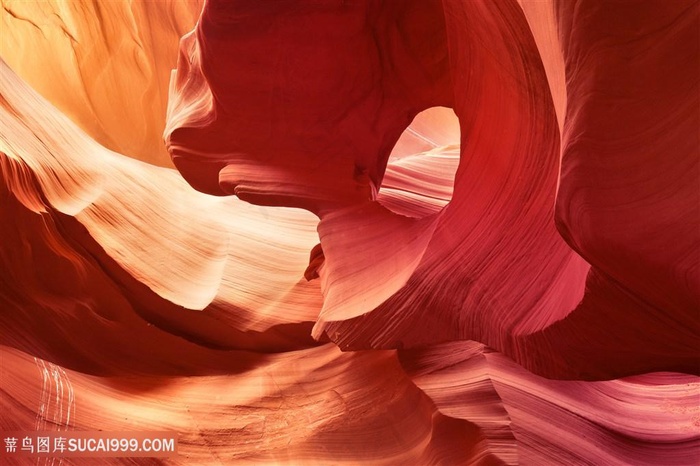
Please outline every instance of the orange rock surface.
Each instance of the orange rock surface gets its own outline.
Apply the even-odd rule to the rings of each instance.
[[[10,451],[6,439],[18,432],[170,432],[178,437],[178,453],[162,458],[52,456],[63,464],[210,464],[533,465],[576,464],[695,465],[700,455],[700,147],[700,7],[693,1],[494,0],[318,1],[314,0],[100,1],[2,1],[0,99],[0,463],[34,465],[47,459]]]

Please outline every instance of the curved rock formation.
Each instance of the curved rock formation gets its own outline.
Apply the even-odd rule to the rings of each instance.
[[[65,2],[54,0],[40,1],[2,0],[0,46],[0,55],[12,69],[102,145],[119,153],[162,166],[173,166],[162,141],[170,72],[177,60],[177,42],[182,35],[193,27],[201,11],[203,0],[113,1],[85,0]]]
[[[673,373],[656,373],[609,381],[593,382],[547,380],[530,373],[503,356],[473,342],[455,342],[422,349],[400,351],[399,359],[411,378],[434,402],[441,413],[457,419],[469,419],[482,429],[485,437],[507,463],[540,464],[691,464],[696,460],[700,442],[698,434],[700,407],[697,402],[699,386],[697,377]]]
[[[700,237],[697,141],[698,76],[690,71],[700,55],[692,37],[697,25],[697,5],[678,1],[654,13],[655,6],[618,6],[612,21],[596,2],[563,3],[549,6],[528,2],[444,2],[322,4],[283,2],[270,10],[251,2],[208,2],[196,29],[183,40],[166,135],[176,165],[195,188],[214,194],[232,193],[252,203],[304,207],[321,216],[319,231],[325,262],[318,270],[325,299],[313,336],[327,335],[343,349],[399,348],[457,339],[476,339],[504,352],[531,370],[549,377],[598,379],[658,370],[697,371]],[[449,170],[421,168],[413,185],[393,177],[384,203],[376,195],[387,167],[388,149],[416,112],[434,105],[451,105],[459,118],[462,142],[451,202],[442,209],[426,207],[425,198],[444,198],[452,183]],[[647,49],[654,42],[655,51],[630,69],[626,58]],[[635,137],[651,139],[640,154]],[[589,48],[601,56],[594,66],[582,61],[592,59]],[[391,191],[397,189],[413,193],[399,198]],[[651,114],[663,122],[650,127]],[[673,249],[662,246],[676,236]],[[340,59],[325,59],[332,51]]]
[[[3,238],[12,238],[2,244],[5,280],[12,292],[7,303],[8,319],[36,320],[37,313],[47,312],[37,330],[50,341],[49,334],[66,333],[66,343],[75,340],[78,352],[91,352],[82,340],[86,321],[73,315],[75,328],[65,327],[71,319],[56,327],[46,325],[67,311],[52,316],[55,302],[83,303],[76,309],[95,310],[109,321],[123,319],[148,333],[145,320],[164,326],[170,331],[204,345],[248,349],[298,347],[297,337],[309,345],[308,326],[316,317],[322,301],[316,281],[308,283],[301,277],[310,247],[314,245],[316,218],[300,210],[262,209],[234,199],[214,198],[192,191],[174,171],[148,165],[116,154],[99,146],[27,87],[3,63],[0,83],[2,94],[2,131],[3,214]],[[93,327],[89,335],[107,339],[113,330],[100,318],[94,323],[106,333],[101,337]],[[277,330],[286,328],[294,337],[291,341]],[[145,349],[133,348],[130,358],[134,358]]]
[[[696,464],[700,448],[700,112],[700,47],[698,2],[515,1],[411,0],[404,1],[212,0],[205,2],[4,2],[0,82],[0,431],[172,431],[179,436],[179,454],[166,458],[104,458],[103,464]],[[155,134],[164,128],[167,147],[179,172],[140,161],[162,162]],[[197,21],[193,31],[182,36],[165,116],[163,91],[180,36]],[[25,464],[2,449],[0,463]]]

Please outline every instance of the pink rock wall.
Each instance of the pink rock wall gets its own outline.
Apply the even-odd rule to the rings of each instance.
[[[163,459],[103,458],[103,464],[696,464],[700,456],[700,203],[700,8],[697,2],[497,1],[291,1],[210,0],[200,3],[3,3],[2,66],[0,70],[0,431],[172,431],[179,435],[179,454]],[[166,146],[178,171],[163,167],[162,148]],[[3,463],[26,464],[6,452],[0,444]],[[95,464],[92,459],[63,458],[63,464]]]

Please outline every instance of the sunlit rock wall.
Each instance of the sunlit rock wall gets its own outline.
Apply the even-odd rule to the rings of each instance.
[[[165,458],[62,458],[62,464],[511,464],[696,464],[700,455],[700,199],[700,8],[697,2],[495,1],[296,1],[211,0],[200,2],[2,2],[0,97],[0,431],[172,431],[179,436],[178,454]],[[3,464],[30,464],[8,454],[0,443]]]
[[[169,75],[177,60],[177,43],[180,37],[194,26],[202,7],[204,0],[116,1],[2,0],[0,46],[0,55],[13,70],[103,146],[122,154],[162,166],[173,166],[161,138],[168,96]]]

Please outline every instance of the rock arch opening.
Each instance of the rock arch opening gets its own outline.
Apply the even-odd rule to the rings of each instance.
[[[421,218],[437,212],[450,202],[452,197],[455,176],[459,162],[460,142],[459,121],[453,110],[445,107],[432,107],[418,114],[398,139],[390,156],[388,164],[377,198],[380,203],[393,212],[410,217]]]

